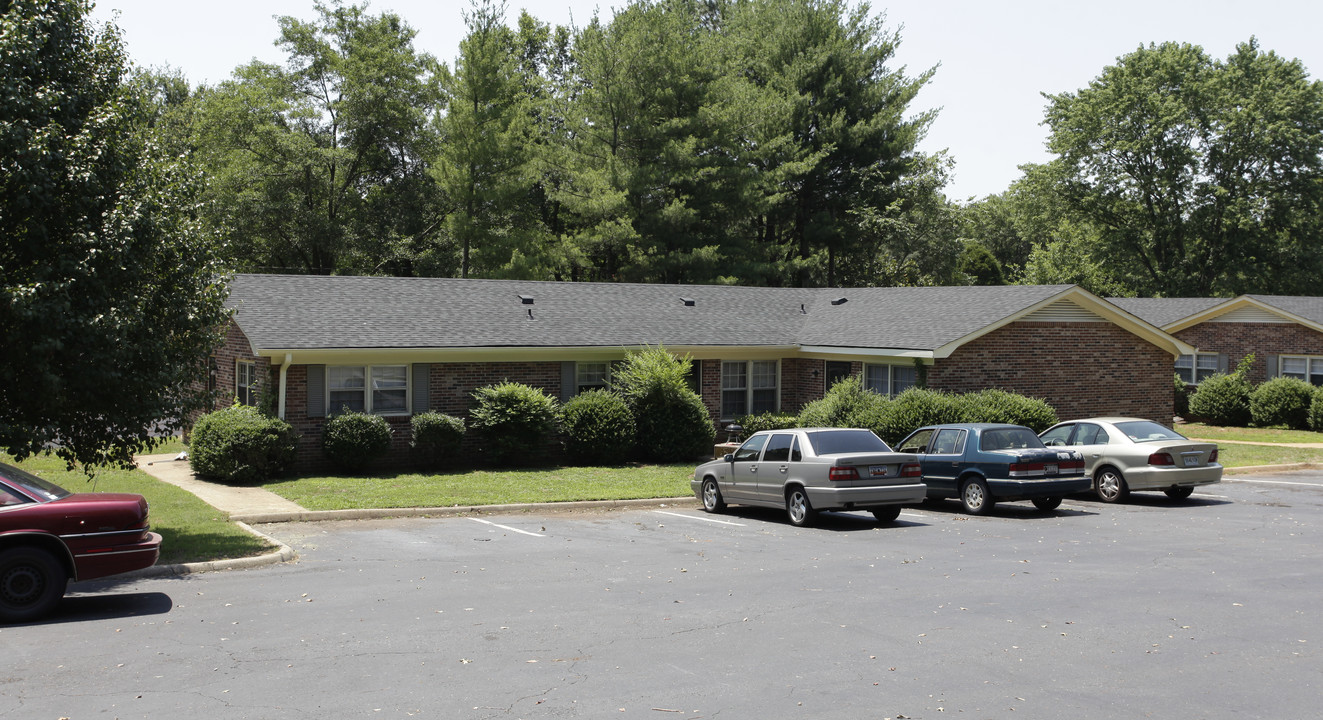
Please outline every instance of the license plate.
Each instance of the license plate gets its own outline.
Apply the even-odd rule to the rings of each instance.
[[[869,466],[869,472],[871,477],[885,477],[889,476],[889,471],[888,466],[880,465]]]
[[[1059,468],[1058,464],[1044,464],[1044,473],[1049,475],[1053,475],[1059,473]]]
[[[1189,456],[1184,456],[1184,465],[1187,467],[1194,467],[1199,465],[1200,458],[1196,455]]]

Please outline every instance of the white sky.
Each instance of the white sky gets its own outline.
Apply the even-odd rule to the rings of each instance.
[[[1226,58],[1238,43],[1256,35],[1262,48],[1301,61],[1315,80],[1323,73],[1323,2],[1310,0],[1115,0],[1105,3],[1047,0],[897,0],[874,3],[874,12],[885,13],[887,27],[903,26],[895,66],[907,66],[910,75],[941,63],[933,80],[918,96],[913,109],[942,108],[921,149],[929,152],[947,148],[957,163],[947,196],[960,200],[1003,192],[1020,175],[1019,164],[1048,161],[1041,92],[1057,93],[1082,88],[1116,58],[1150,42],[1178,41],[1200,45],[1214,58]],[[194,0],[99,0],[93,14],[99,20],[117,19],[134,62],[147,67],[169,66],[181,69],[191,82],[213,84],[229,78],[232,69],[253,59],[282,63],[284,57],[273,44],[278,32],[274,16],[291,15],[306,20],[314,19],[313,0],[230,0],[221,4]],[[418,32],[414,46],[451,64],[465,31],[461,10],[469,7],[467,0],[372,0],[369,11],[393,10]],[[605,17],[620,0],[509,0],[509,21],[513,26],[521,9],[550,24],[586,23],[600,6]]]

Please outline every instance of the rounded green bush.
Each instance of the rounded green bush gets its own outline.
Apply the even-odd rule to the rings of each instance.
[[[465,433],[464,419],[432,411],[415,414],[411,419],[411,447],[417,450],[428,465],[435,465],[458,451]]]
[[[799,426],[797,416],[791,414],[766,412],[758,414],[737,417],[734,422],[742,428],[741,438],[746,438],[754,433],[764,430],[775,430],[793,428]]]
[[[688,375],[693,363],[688,357],[679,358],[660,347],[629,353],[621,364],[612,370],[611,386],[628,404],[636,420],[635,450],[644,459],[660,462],[691,460],[700,456],[710,456],[715,436],[714,424],[700,396],[688,387]]]
[[[292,466],[295,458],[297,434],[289,423],[264,415],[256,407],[237,405],[202,416],[192,428],[189,446],[189,458],[192,469],[200,476],[228,484],[254,484],[282,474]]]
[[[1183,418],[1189,414],[1189,400],[1191,392],[1189,385],[1183,381],[1179,374],[1173,373],[1174,383],[1174,414]]]
[[[346,412],[327,419],[323,429],[323,448],[326,455],[336,466],[349,473],[358,473],[367,468],[369,464],[383,456],[390,450],[392,433],[389,423],[381,416],[359,412]]]
[[[562,406],[561,415],[567,455],[573,460],[587,464],[619,464],[626,460],[634,448],[636,428],[635,418],[624,400],[614,393],[599,388],[581,393],[568,401]]]
[[[547,461],[549,440],[555,431],[559,403],[540,389],[517,383],[505,381],[498,384],[479,388],[472,394],[477,404],[470,412],[470,427],[480,438],[482,450],[493,462],[503,465],[540,463]]]
[[[1308,425],[1310,429],[1316,432],[1323,432],[1323,387],[1315,388],[1312,398],[1308,413]]]
[[[911,388],[892,399],[875,432],[887,442],[893,445],[899,442],[915,429],[927,425],[961,422],[965,419],[965,405],[958,396],[946,392],[919,388]]]
[[[1278,377],[1262,383],[1253,389],[1249,396],[1250,415],[1254,425],[1260,427],[1284,426],[1294,429],[1306,429],[1309,425],[1310,406],[1314,396],[1314,387],[1300,378]]]
[[[1041,432],[1058,422],[1058,416],[1054,408],[1043,400],[992,388],[959,396],[960,403],[963,407],[963,421],[967,422],[1015,424],[1028,427],[1036,432]]]
[[[876,432],[881,424],[890,402],[887,398],[864,387],[859,376],[851,376],[837,380],[822,398],[806,404],[799,414],[797,423],[802,427],[855,427],[872,429]]]
[[[1202,381],[1197,390],[1189,399],[1190,414],[1212,425],[1231,426],[1246,426],[1251,418],[1249,402],[1250,386],[1239,373],[1231,374],[1216,374]]]

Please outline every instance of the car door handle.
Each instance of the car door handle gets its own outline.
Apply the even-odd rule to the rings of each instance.
[[[750,465],[749,469],[751,473],[756,473],[757,471],[757,466],[755,465]]]
[[[788,473],[788,465],[784,465],[780,466],[779,471],[783,474]]]

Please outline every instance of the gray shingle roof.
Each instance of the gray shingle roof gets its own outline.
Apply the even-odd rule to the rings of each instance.
[[[1323,325],[1323,297],[1295,296],[1248,295],[1246,297],[1292,314],[1319,325]]]
[[[998,322],[1073,287],[1068,285],[1040,286],[820,289],[411,278],[329,276],[237,275],[232,284],[229,305],[236,309],[235,319],[256,349],[556,347],[687,346],[779,346],[812,345],[931,350]],[[520,295],[533,297],[532,305],[522,304]],[[833,306],[832,299],[846,297],[848,302]]]
[[[1222,303],[1229,302],[1228,298],[1108,298],[1108,301],[1135,316],[1157,327],[1163,327],[1183,319],[1202,312]]]

